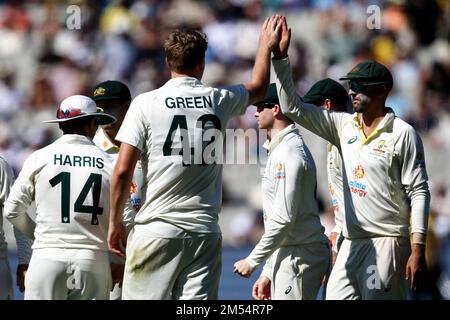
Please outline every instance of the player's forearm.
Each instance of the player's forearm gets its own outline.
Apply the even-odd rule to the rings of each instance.
[[[272,226],[268,231],[267,229],[258,243],[247,258],[246,257],[246,261],[252,266],[257,266],[270,257],[274,251],[280,247],[288,232],[289,224],[277,225]]]
[[[5,211],[5,215],[8,220],[17,230],[21,232],[27,237],[32,240],[34,240],[34,232],[36,225],[36,223],[30,218],[26,212],[22,211],[7,210],[9,211]]]
[[[290,67],[289,60],[287,57],[283,59],[273,59],[272,61],[275,73],[277,90],[278,95],[280,102],[280,106],[284,115],[288,116],[290,118],[294,121],[300,123],[302,122],[301,112],[302,102],[297,95],[295,86],[293,81],[291,68]]]
[[[26,238],[25,234],[21,232],[15,227],[14,228],[14,235],[16,240],[18,259],[19,264],[29,264],[31,258],[32,252],[32,242],[31,240]]]
[[[425,182],[414,189],[411,193],[411,233],[416,233],[426,235],[427,233],[429,212],[430,202],[430,193],[428,188],[428,184]]]
[[[110,224],[115,226],[122,224],[125,205],[130,196],[130,188],[132,181],[134,170],[140,154],[140,150],[133,146],[126,143],[122,142],[120,149],[118,158],[115,165],[111,180],[110,193],[110,203],[111,207],[110,216]]]
[[[111,183],[110,202],[111,200],[110,224],[115,225],[122,224],[123,220],[123,214],[125,207],[126,202],[129,197],[129,191],[131,183],[132,176],[125,175],[121,175],[114,173],[112,177]]]
[[[339,133],[337,129],[344,116],[344,113],[327,111],[312,104],[304,103],[302,99],[298,96],[292,76],[292,72],[289,63],[289,58],[279,60],[273,59],[272,61],[275,72],[277,94],[279,98],[280,104],[283,114],[298,124],[328,141],[334,145],[339,145]]]
[[[264,265],[260,276],[265,276],[270,279],[272,280],[272,275],[273,267],[272,262],[273,256],[271,255],[270,257],[266,259],[266,261],[265,265]]]
[[[252,79],[250,83],[245,84],[245,86],[249,92],[249,104],[252,104],[265,98],[265,96],[269,85],[270,75],[270,60],[271,52],[269,47],[265,44],[260,42],[255,59],[255,63],[252,74]]]

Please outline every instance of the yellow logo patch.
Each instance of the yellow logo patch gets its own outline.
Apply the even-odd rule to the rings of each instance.
[[[98,87],[94,92],[94,97],[100,96],[105,94],[106,91],[105,88],[101,87]]]

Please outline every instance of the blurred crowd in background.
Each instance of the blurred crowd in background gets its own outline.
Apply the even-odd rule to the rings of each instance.
[[[61,134],[57,126],[43,124],[42,120],[52,118],[60,101],[73,94],[91,95],[94,85],[107,79],[123,81],[129,86],[133,96],[159,87],[171,77],[165,66],[163,44],[168,33],[176,28],[198,28],[206,33],[209,43],[203,83],[214,86],[242,83],[250,78],[262,22],[271,13],[285,14],[294,34],[289,55],[298,92],[302,95],[318,80],[328,77],[337,80],[362,60],[375,59],[389,67],[394,77],[394,86],[387,103],[398,115],[416,128],[424,141],[432,197],[428,243],[428,259],[431,287],[423,296],[450,299],[450,167],[448,163],[450,150],[450,0],[433,0],[219,0],[53,1],[0,1],[0,153],[18,173],[25,159],[31,152],[52,142]],[[263,231],[260,194],[260,165],[225,165],[224,170],[224,206],[221,217],[225,245],[236,246],[255,244]],[[306,142],[312,150],[317,165],[319,199],[323,225],[329,234],[334,222],[327,189],[325,167],[325,142],[304,131]],[[257,128],[254,114],[255,108],[250,107],[245,115],[232,121],[229,128]],[[73,28],[71,23],[79,8],[80,26]],[[259,153],[262,140],[252,150]]]

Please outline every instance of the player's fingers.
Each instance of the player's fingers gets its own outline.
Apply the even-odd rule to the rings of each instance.
[[[113,242],[110,246],[110,251],[117,255],[122,257],[125,256],[120,247],[121,246],[119,246],[114,243]]]
[[[281,26],[281,22],[278,16],[276,16],[273,20],[272,25],[272,29],[270,30],[274,31],[277,31],[278,27]]]
[[[272,15],[270,18],[268,26],[268,30],[271,31],[273,31],[276,25],[277,19],[276,15]]]
[[[252,290],[252,295],[254,299],[259,300],[258,286],[257,282],[253,285]]]
[[[275,31],[274,29],[275,34],[281,34],[282,30],[282,26],[281,22],[278,22],[275,27]]]
[[[413,271],[411,267],[410,272],[410,286],[411,290],[413,290],[414,292],[416,285],[416,279],[414,269]]]
[[[269,22],[269,18],[266,18],[263,24],[262,29],[262,30],[266,30]]]

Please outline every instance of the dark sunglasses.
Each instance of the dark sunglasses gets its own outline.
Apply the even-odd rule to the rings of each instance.
[[[259,108],[263,108],[266,109],[266,108],[270,109],[274,107],[277,104],[275,103],[262,103],[260,104],[259,104],[255,107]]]
[[[370,85],[367,85],[363,83],[355,81],[349,81],[349,88],[356,93],[362,92],[367,89]]]

